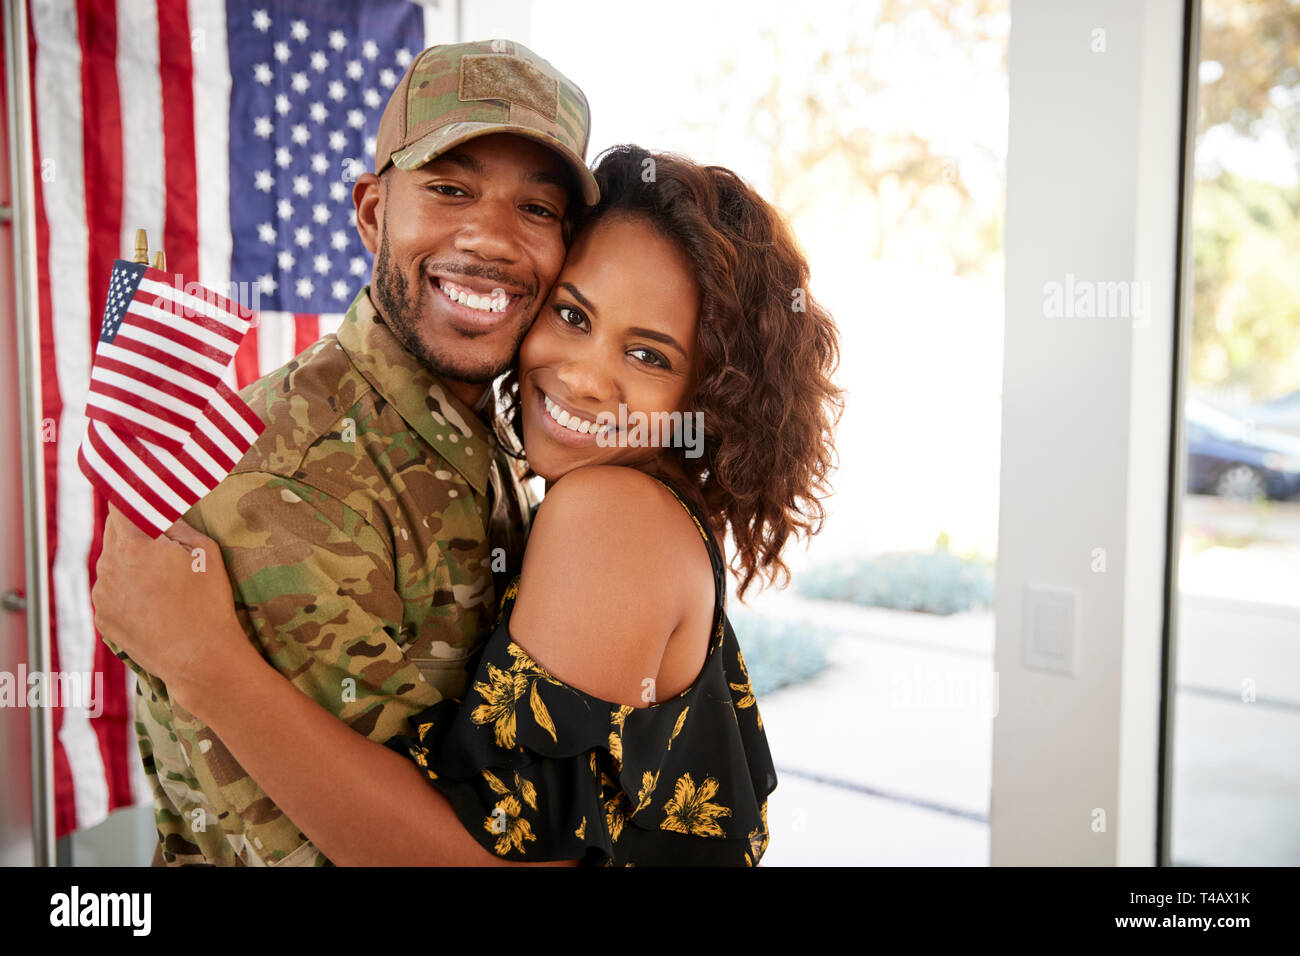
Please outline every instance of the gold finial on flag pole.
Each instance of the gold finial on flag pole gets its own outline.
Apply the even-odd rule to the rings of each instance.
[[[152,266],[152,268],[159,271],[166,271],[166,265],[165,254],[162,249],[155,251]]]
[[[135,245],[133,261],[140,264],[148,264],[148,248],[146,230],[141,228],[136,230],[135,241]]]

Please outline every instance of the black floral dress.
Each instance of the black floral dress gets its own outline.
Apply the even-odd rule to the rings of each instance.
[[[466,828],[487,849],[515,862],[578,859],[589,865],[757,865],[768,844],[767,801],[777,782],[761,719],[736,637],[725,615],[725,570],[721,554],[693,506],[665,482],[693,519],[709,552],[715,579],[714,625],[706,662],[693,685],[675,697],[639,708],[597,699],[554,678],[509,637],[508,624],[518,590],[517,576],[504,593],[494,631],[471,665],[474,675],[464,700],[447,699],[409,719],[414,736],[394,736],[386,745],[416,762],[448,800]]]

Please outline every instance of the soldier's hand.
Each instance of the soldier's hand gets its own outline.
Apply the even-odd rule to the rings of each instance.
[[[191,680],[220,665],[220,653],[233,640],[249,646],[235,615],[233,597],[218,544],[180,521],[158,539],[149,538],[110,504],[92,597],[95,625],[103,637],[122,650],[143,669],[164,681],[175,695]]]

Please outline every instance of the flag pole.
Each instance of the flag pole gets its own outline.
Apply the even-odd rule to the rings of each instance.
[[[24,544],[26,572],[25,603],[29,672],[50,673],[49,583],[45,523],[46,508],[41,423],[41,369],[36,258],[33,149],[27,2],[4,3],[6,82],[9,123],[9,161],[13,202],[14,309],[18,347],[17,355],[24,518]],[[27,710],[30,724],[33,863],[38,866],[54,866],[57,862],[53,768],[53,720],[51,707],[41,706]]]

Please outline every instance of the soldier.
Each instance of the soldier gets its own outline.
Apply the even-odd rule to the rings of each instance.
[[[522,45],[498,40],[431,47],[415,58],[385,108],[378,131],[375,172],[360,176],[353,191],[359,233],[375,259],[371,285],[360,289],[339,330],[240,393],[267,427],[234,471],[183,519],[218,542],[229,571],[241,624],[268,660],[301,690],[355,730],[381,742],[406,729],[406,717],[464,689],[466,661],[490,630],[500,583],[519,567],[530,502],[494,429],[493,379],[506,370],[560,269],[573,216],[598,200],[596,183],[584,163],[589,127],[588,103],[579,88]],[[135,722],[142,758],[153,789],[160,846],[154,863],[228,865],[325,865],[329,862],[253,782],[207,727],[169,700],[165,685],[127,660],[140,676]]]

